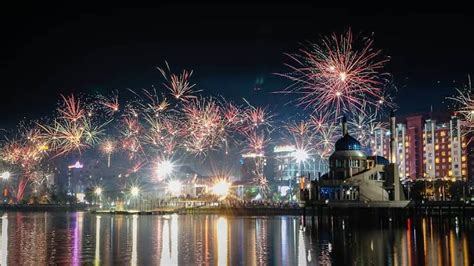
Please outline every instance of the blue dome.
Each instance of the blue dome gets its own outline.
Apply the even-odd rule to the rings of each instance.
[[[336,151],[351,150],[361,150],[361,145],[359,141],[352,137],[348,134],[346,134],[335,143],[335,149]]]

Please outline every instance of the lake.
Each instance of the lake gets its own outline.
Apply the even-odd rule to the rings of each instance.
[[[361,216],[357,217],[327,217],[317,220],[307,219],[304,227],[300,216],[230,216],[208,215],[97,215],[84,212],[1,212],[0,265],[86,264],[105,265],[193,265],[197,264],[216,265],[405,265],[471,265],[474,257],[474,220],[457,218],[399,218],[393,221]]]

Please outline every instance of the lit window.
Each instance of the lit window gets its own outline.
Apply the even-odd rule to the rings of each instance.
[[[435,145],[435,150],[439,150],[439,145],[437,145],[439,144]]]
[[[462,157],[462,162],[466,161],[466,156],[464,154]]]
[[[440,136],[443,137],[447,134],[446,133],[445,131],[441,131]]]
[[[448,175],[451,176],[452,176],[452,172],[453,171],[449,170]]]

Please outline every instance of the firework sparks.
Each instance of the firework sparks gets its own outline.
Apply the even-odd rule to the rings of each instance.
[[[81,105],[80,99],[77,98],[72,94],[69,96],[60,95],[63,101],[61,107],[57,109],[60,115],[60,118],[74,122],[78,121],[83,118],[84,118],[86,113],[82,106]]]
[[[192,75],[193,71],[189,71],[185,70],[180,74],[172,74],[170,68],[167,62],[165,62],[167,69],[159,68],[158,69],[166,81],[164,85],[176,99],[186,102],[197,97],[192,95],[198,91],[193,91],[195,84],[190,83],[190,79]]]
[[[186,147],[188,151],[197,154],[202,154],[209,150],[215,149],[217,147],[221,144],[225,131],[221,108],[213,98],[206,99],[204,98],[199,100],[194,100],[184,107],[183,111],[185,116],[186,138]]]
[[[382,73],[382,68],[389,59],[380,57],[381,51],[373,48],[373,39],[365,38],[358,44],[350,31],[340,36],[334,34],[330,37],[325,38],[318,44],[312,44],[308,49],[302,48],[299,54],[289,55],[295,65],[286,64],[292,72],[283,75],[294,82],[285,92],[294,92],[302,95],[299,99],[300,104],[313,107],[314,112],[326,112],[330,110],[334,110],[336,117],[349,110],[363,111],[363,104],[367,103],[374,106],[378,106],[385,101],[383,91],[386,74]]]
[[[142,105],[146,111],[153,113],[153,115],[158,116],[168,109],[169,105],[170,105],[167,100],[165,96],[161,96],[161,98],[157,93],[155,88],[151,91],[147,90],[143,90],[143,93],[145,97],[145,103],[142,103]]]
[[[341,137],[340,127],[335,121],[335,119],[328,116],[324,115],[322,116],[313,116],[310,121],[314,129],[314,136],[313,138],[315,143],[314,147],[317,154],[323,159],[327,159],[334,149],[334,145],[337,140]]]
[[[120,107],[118,96],[117,92],[116,94],[115,92],[113,95],[109,97],[104,97],[106,96],[99,95],[99,103],[105,110],[107,114],[112,115],[117,112],[119,111]]]
[[[101,152],[105,154],[107,157],[107,165],[110,169],[111,157],[112,154],[115,150],[116,145],[115,141],[111,140],[112,139],[108,139],[104,141],[103,141],[100,147]]]
[[[45,145],[42,141],[39,135],[39,131],[35,129],[27,130],[21,134],[21,137],[17,139],[9,141],[2,146],[1,153],[1,158],[6,162],[19,167],[22,173],[17,187],[16,198],[19,202],[23,197],[27,186],[35,177],[34,172],[44,158],[46,154],[44,149]]]
[[[448,97],[448,99],[453,100],[455,104],[454,108],[458,114],[462,117],[464,122],[463,125],[466,132],[472,132],[474,125],[474,100],[473,93],[470,76],[468,76],[468,85],[461,89],[456,89],[458,93],[456,96]]]
[[[291,123],[285,126],[285,127],[289,134],[289,138],[293,140],[293,144],[296,148],[295,159],[299,162],[304,162],[310,155],[314,148],[313,146],[314,142],[314,134],[311,128],[311,123],[307,121],[301,121],[297,123]]]
[[[349,130],[352,136],[359,140],[364,148],[369,150],[372,154],[375,150],[374,146],[375,142],[375,132],[388,128],[388,123],[378,121],[376,113],[364,112],[354,116],[348,121],[349,126],[350,124]]]
[[[120,102],[116,92],[109,96],[99,95],[91,98],[61,95],[61,100],[56,115],[32,122],[35,126],[30,130],[24,132],[19,139],[5,144],[2,148],[3,161],[20,166],[25,177],[18,189],[18,200],[23,196],[24,190],[30,181],[38,178],[38,185],[45,175],[35,171],[36,167],[49,160],[59,157],[65,157],[70,154],[84,156],[87,149],[87,156],[100,153],[107,158],[107,167],[111,168],[111,156],[119,150],[126,153],[132,165],[126,166],[128,170],[118,176],[128,178],[146,166],[154,163],[151,158],[168,158],[190,154],[206,157],[211,151],[223,149],[226,155],[235,143],[237,150],[243,150],[253,153],[257,162],[253,174],[254,181],[261,186],[262,194],[268,192],[268,181],[263,173],[265,164],[263,154],[269,140],[271,115],[265,108],[252,106],[246,100],[247,106],[243,107],[212,97],[204,98],[195,96],[194,85],[189,82],[192,72],[185,71],[178,75],[162,72],[167,82],[165,85],[167,93],[159,94],[154,88],[140,91],[140,93],[132,92],[135,96],[126,102]],[[165,174],[170,165],[160,164],[160,173]],[[178,99],[171,105],[166,99]]]

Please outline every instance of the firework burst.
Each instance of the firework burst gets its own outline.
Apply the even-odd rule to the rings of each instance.
[[[171,73],[171,70],[167,62],[165,62],[167,68],[158,68],[158,69],[166,81],[164,85],[176,99],[185,102],[187,102],[198,97],[192,95],[197,92],[199,91],[192,91],[196,84],[192,84],[190,81],[193,71],[189,71],[185,70],[180,74],[175,74]]]
[[[116,92],[111,95],[112,96],[107,97],[100,95],[98,97],[98,102],[102,108],[104,108],[106,113],[109,115],[112,115],[116,113],[120,110],[120,106],[118,96],[118,95]]]
[[[73,122],[75,122],[85,117],[86,112],[81,103],[80,99],[71,94],[72,95],[68,96],[61,95],[62,101],[62,103],[58,109],[59,115],[60,113],[60,118]]]
[[[185,146],[188,151],[197,154],[204,154],[207,150],[211,150],[216,148],[222,144],[222,140],[225,133],[225,128],[221,108],[217,102],[212,98],[193,99],[189,104],[184,106],[183,111],[185,118],[184,122],[186,130],[186,137]]]
[[[293,84],[284,91],[287,92],[300,94],[299,103],[307,107],[311,106],[315,112],[335,112],[336,117],[345,112],[352,110],[363,111],[363,104],[367,103],[373,106],[377,106],[386,101],[383,90],[386,79],[382,68],[389,59],[381,57],[381,51],[374,48],[372,39],[366,38],[359,41],[354,39],[351,30],[340,36],[335,34],[324,39],[319,44],[312,44],[307,48],[300,49],[300,53],[289,56],[294,64],[286,64],[292,72],[281,75],[291,80]]]
[[[111,156],[114,152],[116,148],[116,144],[114,140],[110,139],[106,139],[101,143],[100,148],[101,152],[107,156],[107,165],[110,169],[111,160]]]
[[[474,129],[474,99],[470,76],[468,76],[468,85],[461,89],[456,89],[458,92],[456,96],[446,97],[454,102],[454,107],[455,111],[461,118],[461,128],[465,136],[471,134]]]
[[[364,148],[368,150],[372,153],[375,149],[374,145],[375,141],[375,135],[377,131],[383,130],[388,128],[388,123],[379,121],[376,113],[364,112],[354,116],[348,121],[349,127],[349,132],[361,143]]]

